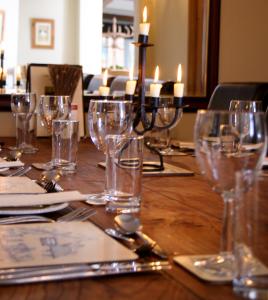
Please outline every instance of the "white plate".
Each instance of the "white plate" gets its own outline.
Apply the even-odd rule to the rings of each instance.
[[[0,168],[0,174],[1,172],[5,172],[10,169],[8,168]]]
[[[68,203],[62,203],[58,204],[48,205],[41,206],[21,207],[10,207],[6,208],[0,207],[0,215],[17,215],[36,214],[41,214],[53,212],[61,210],[65,208],[70,204]]]

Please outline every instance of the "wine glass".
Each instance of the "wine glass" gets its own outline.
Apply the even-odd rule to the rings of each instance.
[[[71,111],[71,100],[70,96],[59,96],[43,95],[40,97],[39,112],[41,117],[42,125],[46,127],[48,129],[49,133],[51,133],[52,125],[52,120],[64,120],[69,118]]]
[[[89,108],[88,113],[88,127],[91,139],[97,148],[105,154],[106,152],[106,146],[105,139],[106,135],[115,134],[129,134],[132,129],[132,119],[133,107],[131,101],[119,100],[90,100]],[[106,203],[105,192],[98,194],[93,194],[89,196],[88,200],[92,202],[99,203]]]
[[[16,148],[24,153],[34,153],[38,151],[38,149],[34,147],[31,143],[34,135],[34,121],[30,122],[35,110],[36,104],[36,94],[32,93],[17,93],[11,95],[11,109],[16,118]]]
[[[229,108],[230,111],[241,112],[257,112],[262,111],[262,101],[248,100],[231,100]]]
[[[41,119],[41,124],[47,128],[50,135],[52,132],[52,121],[55,120],[65,120],[69,119],[71,112],[71,98],[70,96],[66,96],[42,95],[40,98],[39,108],[39,112]],[[44,163],[38,164],[40,163],[34,163],[35,167],[42,169],[49,170],[54,168],[54,164],[52,159],[50,162]]]
[[[171,134],[170,136],[171,129],[175,127],[181,119],[183,114],[183,109],[181,108],[178,109],[178,115],[175,122],[173,123],[171,127],[165,129],[161,129],[162,126],[165,126],[171,123],[174,118],[176,111],[173,104],[173,98],[170,98],[166,97],[164,98],[160,98],[159,101],[159,106],[157,111],[157,115],[155,125],[155,130],[163,131],[166,141],[166,147],[159,152],[163,155],[172,155],[176,152],[171,148]]]
[[[222,196],[224,203],[224,208],[223,223],[221,241],[221,250],[218,255],[205,259],[195,261],[194,266],[200,268],[204,271],[219,277],[232,276],[234,271],[234,264],[232,250],[233,239],[232,236],[232,225],[233,202],[235,183],[235,171],[252,170],[258,169],[261,165],[265,155],[266,149],[266,135],[265,118],[264,113],[260,112],[256,113],[250,113],[222,111],[198,111],[194,132],[194,136],[196,156],[201,172],[208,180],[214,191],[218,192]],[[245,123],[249,131],[245,136],[244,132]],[[237,123],[232,123],[235,117]]]

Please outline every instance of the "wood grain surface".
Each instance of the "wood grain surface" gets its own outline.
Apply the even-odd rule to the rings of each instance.
[[[194,157],[188,156],[170,158],[166,161],[195,171],[195,176],[179,177],[143,177],[142,207],[140,215],[143,226],[143,231],[156,240],[168,252],[173,269],[159,273],[138,274],[123,276],[113,276],[102,278],[76,280],[38,284],[31,284],[16,286],[0,287],[0,300],[34,300],[38,299],[47,300],[62,299],[66,300],[81,299],[133,299],[146,300],[153,299],[157,300],[168,299],[207,299],[212,300],[241,299],[233,294],[231,285],[215,285],[204,282],[172,262],[173,255],[185,254],[205,254],[216,253],[219,248],[223,204],[220,196],[213,192],[208,184],[199,173]],[[96,150],[87,138],[79,143],[78,169],[76,174],[62,177],[60,183],[65,190],[78,190],[83,193],[102,192],[104,185],[104,170],[97,167],[97,163],[104,159],[104,155]],[[37,140],[39,152],[33,155],[23,155],[22,160],[26,163],[50,161],[51,152],[50,139],[42,138]],[[105,228],[112,225],[114,215],[106,213],[103,207],[96,207],[97,214],[90,219],[99,226]],[[32,178],[39,178],[41,171],[33,169],[28,176]],[[8,145],[15,144],[13,139],[1,138]],[[73,205],[89,206],[83,203],[76,203]]]

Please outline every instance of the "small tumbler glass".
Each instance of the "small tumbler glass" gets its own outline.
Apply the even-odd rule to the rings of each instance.
[[[52,120],[52,162],[53,166],[61,170],[63,174],[74,173],[76,172],[77,159],[78,143],[79,125],[79,121],[71,120]]]
[[[235,245],[234,249],[236,266],[237,273],[233,281],[233,285],[234,291],[244,297],[251,299],[268,299],[268,236],[267,231],[268,227],[268,203],[267,199],[268,191],[267,179],[256,172],[252,171],[236,172],[235,210],[234,235]]]
[[[143,154],[143,136],[115,135],[106,135],[106,144],[107,148],[106,157],[106,196],[107,198],[106,211],[117,213],[138,213],[140,210],[141,196],[142,176]]]

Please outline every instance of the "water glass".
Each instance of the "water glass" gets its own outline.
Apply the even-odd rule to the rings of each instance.
[[[253,171],[236,172],[236,191],[234,233],[235,245],[234,249],[237,273],[233,282],[234,291],[247,298],[252,299],[268,299],[268,236],[267,232],[268,218],[268,204],[267,200],[268,190],[267,179],[263,176],[258,176],[258,173]]]
[[[106,138],[106,145],[107,149],[106,156],[106,196],[108,201],[106,207],[106,211],[110,212],[127,213],[136,213],[140,211],[141,195],[141,182],[142,176],[143,154],[143,136],[115,135],[108,135]]]
[[[52,120],[52,162],[53,166],[59,169],[64,173],[76,173],[77,157],[78,144],[79,126],[79,121],[71,120]]]

